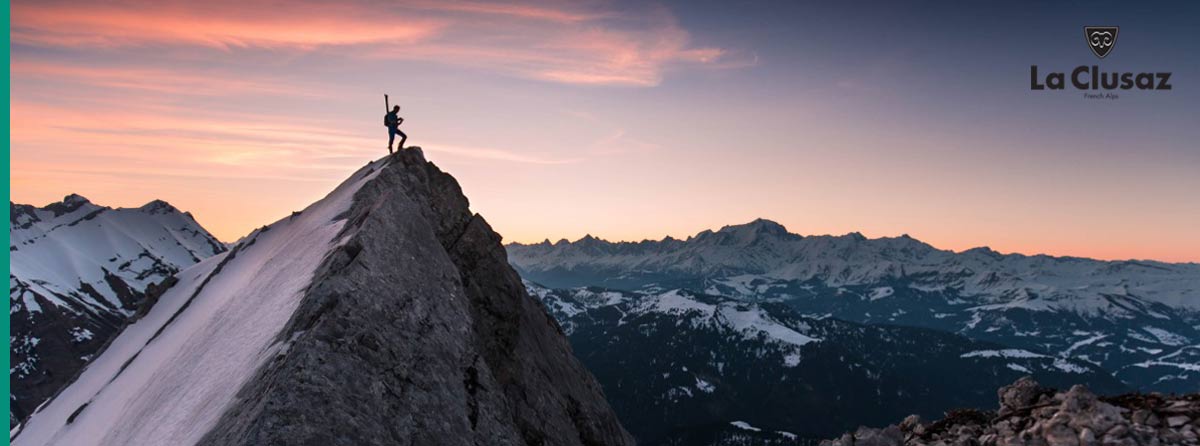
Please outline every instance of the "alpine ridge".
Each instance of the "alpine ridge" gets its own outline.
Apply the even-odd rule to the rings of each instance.
[[[138,208],[111,208],[94,204],[82,196],[72,193],[59,202],[40,208],[29,205],[10,203],[10,318],[12,338],[10,380],[12,387],[10,426],[14,424],[62,387],[142,306],[150,288],[166,280],[179,271],[227,249],[190,216],[162,200],[154,200]]]
[[[463,445],[486,444],[624,445],[633,443],[607,404],[598,384],[575,358],[561,330],[539,302],[528,295],[515,271],[508,265],[500,237],[469,206],[455,179],[425,160],[418,147],[367,164],[326,197],[300,212],[254,232],[225,252],[184,271],[144,317],[129,325],[77,379],[29,419],[13,438],[15,445],[124,445],[128,444],[283,445]]]

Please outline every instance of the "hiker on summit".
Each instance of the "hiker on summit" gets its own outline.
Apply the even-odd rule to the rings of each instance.
[[[386,114],[384,120],[384,124],[389,130],[389,154],[393,153],[393,141],[398,134],[401,138],[398,149],[403,149],[407,136],[405,133],[399,130],[399,125],[403,122],[403,118],[399,117],[398,114],[401,106],[397,105],[392,107],[391,111]]]

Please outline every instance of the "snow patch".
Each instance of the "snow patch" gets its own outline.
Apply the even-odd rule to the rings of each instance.
[[[1145,331],[1149,333],[1157,339],[1162,344],[1170,346],[1179,346],[1187,344],[1190,340],[1188,338],[1160,328],[1149,326],[1141,328]]]
[[[761,432],[762,429],[753,426],[746,422],[742,421],[731,421],[730,424],[740,429],[750,431],[757,432]]]
[[[1070,362],[1062,358],[1058,358],[1054,360],[1053,366],[1058,369],[1064,372],[1080,374],[1086,373],[1090,370],[1084,367]]]
[[[1012,370],[1028,374],[1032,374],[1032,372],[1027,368],[1018,364],[1013,363],[1009,363],[1005,366]]]
[[[1001,357],[1004,358],[1044,358],[1047,356],[1020,349],[1003,349],[1001,350],[978,350],[965,353],[960,355],[961,358],[970,358],[974,357],[993,358]]]
[[[892,296],[894,293],[894,289],[889,286],[880,287],[874,288],[871,292],[869,296],[869,301],[874,301]]]

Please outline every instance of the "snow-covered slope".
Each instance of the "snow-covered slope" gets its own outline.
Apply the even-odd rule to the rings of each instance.
[[[298,214],[252,233],[229,251],[179,273],[180,282],[165,292],[146,316],[132,323],[69,387],[35,415],[23,429],[15,444],[60,444],[64,445],[113,444],[193,445],[214,424],[228,402],[262,362],[284,347],[270,342],[291,316],[320,261],[333,247],[344,221],[334,218],[349,209],[354,192],[371,176],[365,168],[325,198]]]
[[[65,390],[36,411],[12,439],[15,445],[370,444],[472,444],[495,438],[497,443],[515,444],[517,438],[541,438],[553,444],[626,444],[628,439],[586,372],[569,354],[566,343],[508,267],[499,239],[479,216],[470,214],[456,182],[424,159],[416,148],[367,164],[323,199],[300,212],[254,232],[225,252],[181,272],[148,313],[128,326]],[[474,307],[487,304],[488,313]]]
[[[690,239],[612,243],[588,236],[577,241],[508,246],[511,262],[526,279],[552,287],[596,286],[651,293],[677,288],[743,300],[784,302],[803,314],[834,317],[866,324],[894,324],[931,328],[1024,349],[1048,352],[1063,358],[1074,358],[1103,367],[1132,387],[1144,390],[1185,391],[1200,387],[1200,263],[1174,264],[1149,261],[1101,261],[1079,258],[1001,254],[982,247],[958,253],[937,249],[910,237],[868,239],[857,233],[840,236],[799,236],[772,222],[758,219],[752,223],[701,232]]]
[[[12,324],[12,341],[10,378],[13,388],[11,420],[21,418],[59,388],[136,312],[150,286],[161,282],[180,270],[225,250],[224,246],[187,214],[162,201],[153,201],[139,208],[112,208],[95,205],[79,195],[69,195],[61,202],[39,208],[28,205],[10,204],[10,320]]]

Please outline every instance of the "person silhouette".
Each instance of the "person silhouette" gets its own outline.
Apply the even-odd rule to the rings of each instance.
[[[403,149],[407,136],[405,133],[399,130],[399,125],[403,122],[403,118],[398,116],[400,106],[396,105],[385,115],[384,122],[385,126],[389,128],[389,142],[388,144],[389,154],[393,153],[393,144],[394,140],[397,135],[401,137],[398,149]]]

